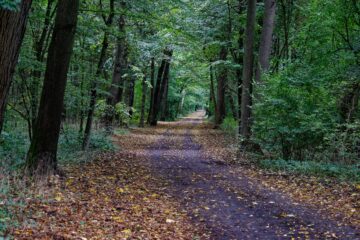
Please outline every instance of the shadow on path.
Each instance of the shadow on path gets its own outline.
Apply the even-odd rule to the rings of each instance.
[[[181,202],[195,222],[203,222],[211,233],[211,239],[295,239],[360,239],[360,233],[355,229],[349,226],[343,226],[339,223],[325,218],[314,211],[308,206],[293,203],[288,197],[278,192],[267,189],[244,175],[234,174],[231,170],[231,166],[218,164],[214,159],[207,158],[203,153],[200,145],[193,141],[192,129],[196,128],[203,120],[203,112],[196,112],[192,116],[183,119],[170,126],[159,141],[147,150],[151,162],[150,166],[152,171],[167,182],[166,192]]]

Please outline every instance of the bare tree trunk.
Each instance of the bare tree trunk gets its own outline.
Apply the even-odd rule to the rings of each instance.
[[[247,20],[245,34],[244,48],[243,69],[242,79],[243,81],[242,88],[241,111],[241,128],[240,132],[242,136],[245,140],[249,139],[251,135],[251,91],[253,72],[254,52],[253,54],[254,48],[255,22],[256,20],[256,0],[249,0],[247,7]]]
[[[27,18],[32,2],[31,0],[23,0],[21,4],[19,12],[15,12],[3,9],[0,9],[0,77],[0,135],[1,133],[4,121],[4,116],[6,108],[6,101],[7,97],[11,84],[13,76],[17,62],[20,50],[26,27]]]
[[[155,60],[153,57],[151,60],[151,71],[150,82],[151,86],[150,97],[150,104],[148,116],[147,122],[150,123],[151,119],[152,112],[153,108],[154,99],[155,81]]]
[[[145,119],[145,112],[146,96],[147,88],[146,83],[147,75],[146,77],[146,72],[145,70],[142,82],[142,94],[141,105],[140,120],[139,127],[143,128],[144,127]]]
[[[274,0],[265,0],[265,11],[264,15],[263,22],[259,52],[259,62],[256,71],[255,79],[257,84],[261,84],[261,77],[262,73],[266,72],[269,70],[270,64],[270,60],[272,41],[273,32],[276,8],[276,1]]]
[[[76,28],[79,5],[79,0],[63,0],[59,1],[56,16],[54,30],[48,52],[48,56],[44,82],[37,121],[32,142],[29,149],[26,161],[26,167],[30,174],[45,174],[49,171],[57,170],[57,148],[60,131],[64,97],[68,71],[72,52]]]
[[[215,116],[215,125],[217,126],[221,125],[226,115],[226,110],[225,95],[227,76],[227,69],[223,66],[222,65],[217,78],[217,108]],[[226,46],[222,46],[220,52],[220,60],[226,61],[227,57],[228,51]]]

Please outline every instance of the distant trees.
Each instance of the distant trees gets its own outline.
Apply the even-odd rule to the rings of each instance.
[[[48,52],[48,56],[42,93],[36,125],[33,138],[29,149],[26,162],[27,170],[31,173],[43,174],[57,169],[57,148],[60,131],[61,117],[64,105],[63,103],[69,65],[72,52],[76,28],[79,5],[79,0],[64,0],[59,2],[57,8],[54,29]]]
[[[0,135],[1,133],[4,121],[4,116],[6,108],[6,102],[7,98],[11,85],[13,76],[15,71],[15,67],[17,63],[20,50],[26,27],[26,24],[29,12],[32,2],[31,0],[22,0],[18,10],[14,10],[4,9],[0,8],[0,77]]]

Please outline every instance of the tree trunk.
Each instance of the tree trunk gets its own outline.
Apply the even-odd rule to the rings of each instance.
[[[9,10],[0,9],[0,77],[0,135],[1,133],[4,121],[4,116],[6,108],[6,101],[7,97],[11,84],[13,76],[17,62],[20,50],[26,27],[26,22],[28,15],[32,2],[31,0],[23,0],[21,4],[20,9],[18,12],[9,11]]]
[[[103,71],[104,66],[106,58],[106,53],[109,45],[108,38],[108,29],[106,29],[104,33],[103,41],[96,72],[95,76],[95,80],[92,83],[90,94],[90,102],[87,114],[87,118],[84,135],[82,146],[83,151],[87,150],[89,145],[92,127],[93,120],[95,109],[97,97],[97,80],[100,76]],[[114,0],[110,0],[110,12],[109,16],[105,19],[105,17],[103,17],[105,22],[106,27],[108,28],[112,25],[114,16]]]
[[[215,116],[215,125],[217,126],[221,125],[226,115],[226,110],[225,95],[227,76],[227,70],[225,66],[221,66],[219,72],[217,80],[218,84],[217,85],[217,108]],[[226,61],[228,52],[226,46],[222,46],[220,52],[220,60]]]
[[[164,94],[163,95],[163,99],[161,104],[162,108],[161,115],[161,121],[165,121],[168,117],[169,113],[168,108],[168,98],[169,92],[168,94],[169,88],[169,77],[168,78],[167,81],[163,84],[165,84]],[[169,76],[169,74],[170,73],[166,74]]]
[[[230,87],[228,85],[227,89],[226,94],[229,101],[229,103],[232,115],[235,120],[237,119],[237,113],[234,100],[231,92],[228,88]]]
[[[146,72],[145,70],[142,82],[142,92],[141,105],[140,120],[139,127],[143,128],[144,127],[145,117],[145,112],[146,96],[147,88],[146,84],[146,80],[147,76],[146,77]]]
[[[135,76],[130,76],[130,80],[128,84],[127,95],[127,104],[130,109],[129,112],[130,117],[132,117],[133,113],[133,111],[132,109],[134,104],[135,88]]]
[[[358,83],[353,83],[346,91],[340,103],[340,115],[342,123],[351,123],[354,121],[356,112],[358,108],[360,95],[360,84]]]
[[[118,22],[119,33],[120,35],[117,41],[116,51],[114,63],[114,67],[112,80],[112,84],[109,91],[110,94],[107,100],[107,104],[114,106],[122,100],[124,80],[123,75],[125,74],[127,67],[127,55],[128,55],[126,39],[125,23],[125,15],[124,13],[120,15]],[[122,11],[125,11],[126,5],[125,1],[121,2]]]
[[[214,108],[215,115],[217,112],[217,103],[215,93],[214,79],[213,74],[213,68],[210,64],[209,74],[210,72],[210,100],[212,101]]]
[[[54,0],[48,0],[43,27],[40,35],[38,39],[35,39],[34,47],[36,61],[39,63],[43,63],[45,58],[46,49],[48,44],[48,40],[52,31],[51,24],[54,15],[53,8]],[[32,73],[33,80],[30,88],[31,104],[31,120],[33,128],[35,128],[39,101],[39,90],[41,83],[42,71],[39,69],[35,69]],[[36,129],[32,129],[33,132]]]
[[[152,114],[154,99],[155,81],[155,60],[153,57],[151,60],[151,75],[150,82],[151,86],[150,97],[150,105],[149,109],[148,118],[147,120],[148,124],[150,123]]]
[[[48,52],[48,56],[44,82],[37,121],[32,142],[29,149],[26,161],[26,167],[30,174],[44,174],[57,169],[57,148],[60,130],[65,90],[70,60],[72,53],[73,46],[76,28],[79,5],[79,0],[61,0],[58,4],[55,22],[54,30]]]
[[[251,134],[251,91],[253,72],[254,52],[253,54],[254,48],[255,22],[256,20],[256,0],[249,0],[247,8],[247,21],[246,25],[244,46],[243,71],[242,78],[243,82],[242,87],[241,112],[241,128],[240,132],[245,141],[250,138]]]
[[[273,32],[276,8],[276,4],[275,0],[265,0],[265,11],[264,15],[263,22],[261,37],[259,52],[259,60],[256,71],[255,79],[257,84],[261,84],[261,75],[269,70],[270,64],[270,60],[272,41]]]
[[[161,106],[160,106],[164,96],[165,87],[169,77],[169,73],[170,63],[172,55],[172,50],[165,49],[164,54],[164,58],[162,61],[158,74],[156,86],[154,94],[154,99],[153,108],[151,114],[150,126],[156,126],[157,124],[158,117],[159,111]]]

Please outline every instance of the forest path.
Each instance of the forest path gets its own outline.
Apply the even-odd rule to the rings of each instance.
[[[203,223],[210,232],[210,239],[323,239],[360,239],[360,233],[355,229],[320,215],[310,207],[292,202],[290,198],[276,191],[268,189],[257,182],[244,175],[232,171],[232,167],[223,162],[210,158],[203,153],[201,145],[194,141],[194,129],[197,134],[207,134],[207,128],[198,129],[204,120],[204,112],[199,111],[173,124],[168,123],[164,125],[160,124],[160,128],[164,128],[159,140],[143,153],[148,160],[147,167],[164,182],[164,191],[180,202],[182,207],[187,210],[193,221]]]

